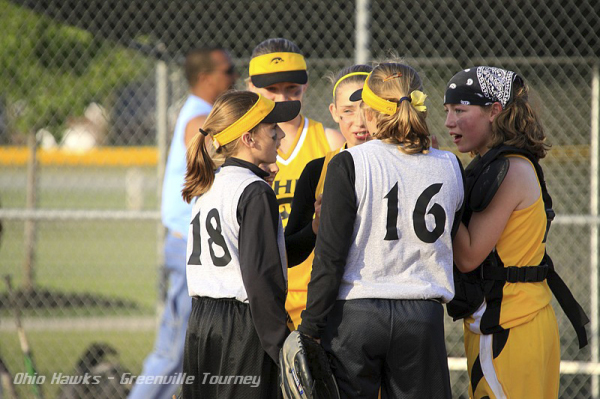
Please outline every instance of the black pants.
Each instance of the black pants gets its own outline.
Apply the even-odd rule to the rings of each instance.
[[[234,299],[216,299],[204,298],[193,298],[191,311],[186,338],[183,371],[194,378],[193,384],[183,384],[182,391],[184,399],[232,398],[253,399],[270,399],[279,397],[281,391],[278,382],[278,369],[276,364],[263,349],[253,324],[249,306]]]
[[[382,398],[434,398],[438,399],[451,398],[451,391],[445,342],[443,318],[444,313],[442,304],[434,301],[417,300],[359,299],[357,300],[337,301],[329,316],[325,333],[322,337],[322,345],[331,356],[332,368],[337,380],[342,398],[377,398],[380,387]]]

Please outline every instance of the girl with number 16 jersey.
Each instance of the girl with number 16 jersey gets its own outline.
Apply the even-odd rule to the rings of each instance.
[[[192,212],[187,253],[187,268],[188,290],[193,299],[185,345],[184,372],[195,377],[193,384],[183,384],[183,398],[275,398],[279,392],[277,363],[279,352],[287,335],[285,304],[287,269],[283,232],[275,194],[264,178],[270,175],[258,166],[262,163],[275,163],[277,150],[284,133],[276,124],[294,119],[300,111],[300,101],[275,102],[251,92],[227,92],[217,100],[203,127],[193,141],[187,153],[187,169],[183,197],[188,202],[196,198]],[[224,382],[207,384],[206,378],[230,378]],[[250,377],[255,382],[251,385],[244,381]]]
[[[308,286],[308,300],[299,331],[319,340],[332,358],[332,367],[342,398],[376,398],[380,389],[382,398],[452,398],[444,337],[443,304],[454,298],[452,236],[460,221],[464,190],[461,165],[454,154],[431,148],[421,81],[415,70],[405,65],[394,63],[382,63],[368,75],[362,89],[352,94],[351,100],[363,100],[361,107],[366,126],[374,140],[340,153],[332,159],[327,170],[311,280]]]

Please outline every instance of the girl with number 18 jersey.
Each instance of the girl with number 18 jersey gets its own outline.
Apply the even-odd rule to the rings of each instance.
[[[183,394],[186,399],[205,398],[273,398],[278,394],[277,365],[279,351],[287,334],[285,304],[287,267],[282,227],[273,190],[263,179],[269,175],[258,166],[263,163],[274,163],[277,149],[284,134],[276,123],[288,121],[298,115],[301,104],[297,101],[276,103],[252,92],[227,92],[217,100],[203,127],[193,141],[187,153],[187,169],[183,197],[188,202],[195,198],[190,226],[187,253],[188,290],[193,299],[185,346],[184,372],[194,377],[193,384],[183,384]],[[215,378],[224,382],[210,383]],[[248,385],[249,376],[254,383]],[[212,148],[211,156],[206,147]]]

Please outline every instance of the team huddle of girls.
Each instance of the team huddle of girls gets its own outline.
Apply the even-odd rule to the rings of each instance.
[[[550,398],[558,396],[560,352],[557,323],[551,304],[549,260],[545,250],[549,201],[539,163],[548,149],[539,119],[529,104],[527,84],[513,71],[484,66],[459,71],[448,83],[443,104],[429,104],[421,78],[413,67],[394,62],[346,67],[332,78],[333,100],[329,108],[339,132],[302,115],[300,109],[308,81],[307,63],[297,45],[285,39],[269,39],[257,45],[250,60],[248,91],[230,91],[220,96],[187,152],[187,171],[182,196],[194,204],[190,220],[187,259],[188,289],[193,302],[186,340],[184,372],[195,377],[194,383],[182,387],[183,398],[280,398],[278,355],[291,328],[318,341],[326,351],[342,398],[452,398],[444,334],[444,304],[474,301],[455,290],[456,276],[466,272],[482,290],[478,305],[452,316],[464,319],[470,398]],[[445,125],[459,152],[477,154],[465,172],[454,153],[433,148],[426,108],[443,105],[447,113]],[[235,378],[226,384],[209,384],[207,376],[253,376],[251,385]]]

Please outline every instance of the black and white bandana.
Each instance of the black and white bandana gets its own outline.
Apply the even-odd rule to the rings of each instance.
[[[490,105],[496,102],[501,103],[503,110],[512,100],[514,95],[513,90],[513,84],[516,79],[521,79],[515,72],[506,70],[500,68],[485,66],[480,66],[472,68],[466,69],[454,75],[448,83],[444,97],[444,104],[480,105],[481,106]]]

